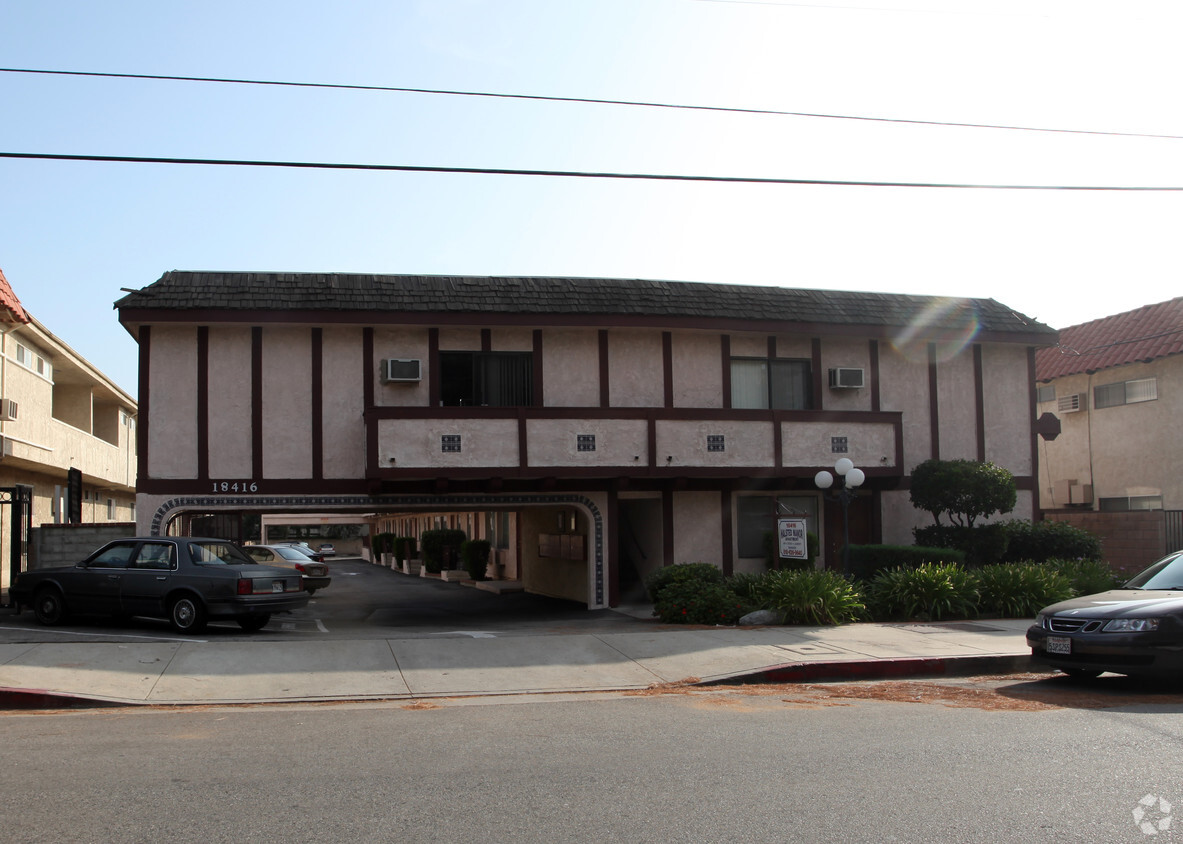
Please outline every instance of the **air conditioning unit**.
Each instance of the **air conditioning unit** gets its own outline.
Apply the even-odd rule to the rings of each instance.
[[[383,383],[414,382],[421,382],[421,361],[417,359],[381,359],[380,378]]]
[[[829,387],[834,388],[863,388],[865,384],[864,370],[862,368],[838,367],[829,369]]]
[[[1065,413],[1076,412],[1087,409],[1087,393],[1078,393],[1059,397],[1057,400],[1057,408],[1058,412]]]
[[[0,421],[15,421],[18,417],[18,412],[19,408],[18,403],[10,399],[0,399]]]

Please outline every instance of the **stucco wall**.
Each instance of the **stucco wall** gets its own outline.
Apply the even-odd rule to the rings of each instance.
[[[721,495],[718,491],[703,492],[674,492],[673,499],[674,560],[677,563],[690,562],[706,562],[722,567],[723,557],[721,522]]]
[[[581,509],[577,510],[576,528],[574,532],[587,538],[588,560],[578,561],[539,556],[538,535],[555,533],[560,508],[537,507],[525,509],[521,512],[521,558],[522,564],[521,579],[524,587],[528,592],[581,602],[589,604],[588,567],[591,563],[591,540],[588,517]]]
[[[828,338],[821,343],[821,356],[823,393],[818,404],[828,410],[861,411],[871,411],[870,366],[870,350],[868,341],[842,338]],[[863,369],[865,388],[829,388],[829,369],[850,367]]]
[[[1033,420],[1030,401],[1031,376],[1027,361],[1027,350],[995,345],[984,345],[982,350],[983,368],[985,451],[986,460],[1005,467],[1017,476],[1032,476],[1036,468],[1032,465],[1030,427]]]
[[[558,419],[554,420],[528,420],[526,424],[530,466],[648,466],[648,428],[645,420],[611,420],[597,419],[579,420]],[[578,437],[582,435],[595,435],[595,451],[578,451]]]
[[[149,380],[151,420],[148,432],[149,458],[148,472],[151,477],[167,479],[196,477],[198,464],[196,427],[197,417],[197,330],[192,327],[157,327],[152,334]]]
[[[718,408],[723,407],[721,337],[717,333],[706,333],[679,332],[672,334],[672,372],[673,402],[675,407],[700,408]]]
[[[323,372],[322,379],[323,470],[325,478],[350,478],[363,476],[365,471],[365,428],[362,416],[364,409],[364,396],[361,330],[354,328],[326,328],[322,333]]]
[[[969,352],[963,352],[957,356],[937,364],[937,376],[938,411],[940,423],[939,456],[944,460],[977,458],[977,407],[973,358]]]
[[[882,410],[903,412],[903,438],[904,472],[908,474],[915,465],[932,457],[931,418],[927,363],[925,359],[917,360],[903,354],[892,345],[882,344],[880,351],[880,393]]]
[[[543,359],[544,405],[552,407],[598,407],[600,402],[599,353],[598,331],[586,329],[572,330],[548,330],[543,332]]]
[[[212,327],[209,333],[209,366],[211,389],[210,406],[204,409],[208,420],[210,444],[209,469],[211,477],[217,479],[235,479],[250,478],[252,474],[252,384],[251,380],[252,336],[250,327]]]
[[[664,369],[661,331],[611,330],[609,336],[610,405],[614,407],[659,407],[664,405]]]
[[[307,328],[264,327],[262,352],[264,421],[262,436],[263,471],[266,478],[295,478],[310,477],[312,473],[311,386],[311,335]]]

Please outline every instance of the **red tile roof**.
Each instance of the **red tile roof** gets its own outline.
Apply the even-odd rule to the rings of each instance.
[[[13,322],[28,323],[30,318],[23,308],[21,304],[4,275],[0,269],[0,322]]]
[[[1079,373],[1091,372],[1137,362],[1146,362],[1183,352],[1183,296],[1171,300],[1062,329],[1057,347],[1039,349],[1036,354],[1036,379],[1043,381]]]

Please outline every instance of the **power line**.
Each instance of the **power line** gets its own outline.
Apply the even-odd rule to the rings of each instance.
[[[0,152],[0,158],[33,160],[152,164],[222,166],[428,173],[631,180],[821,186],[1040,191],[1115,192],[1183,192],[1183,186],[1044,185],[840,180],[705,175],[633,173],[410,165],[314,162],[98,155]]]
[[[566,103],[606,105],[758,115],[799,117],[803,118],[911,125],[1119,137],[1183,140],[1182,135],[1039,127],[1014,125],[863,116],[808,112],[641,101],[455,90],[354,84],[319,83],[215,77],[75,71],[20,68],[0,68],[2,73],[188,82],[363,91],[389,92]]]

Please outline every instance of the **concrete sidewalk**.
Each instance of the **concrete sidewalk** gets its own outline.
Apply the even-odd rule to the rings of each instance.
[[[631,690],[676,683],[758,682],[1026,671],[1030,653],[1024,638],[1029,619],[897,624],[854,624],[837,627],[684,628],[661,625],[639,632],[496,636],[485,633],[443,638],[210,642],[28,643],[0,645],[0,708],[112,704],[187,705],[413,699],[461,696]]]

